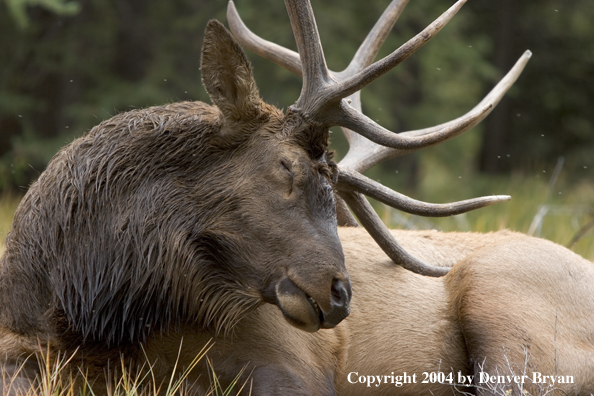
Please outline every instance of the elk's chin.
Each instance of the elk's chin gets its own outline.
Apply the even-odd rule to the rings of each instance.
[[[319,330],[324,322],[324,316],[319,306],[314,299],[307,295],[304,291],[299,288],[288,278],[283,278],[276,286],[276,290],[277,304],[281,310],[286,320],[295,327],[305,331],[312,332]]]

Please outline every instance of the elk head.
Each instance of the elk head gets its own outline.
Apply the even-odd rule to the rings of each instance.
[[[211,21],[207,27],[201,67],[204,85],[213,102],[222,112],[221,138],[233,142],[239,134],[245,137],[241,148],[232,153],[234,165],[226,179],[234,186],[228,192],[241,197],[240,208],[220,217],[217,226],[224,235],[233,230],[245,235],[243,245],[235,248],[251,257],[249,261],[259,265],[256,272],[249,264],[250,270],[241,275],[244,280],[252,277],[265,301],[278,305],[287,320],[296,327],[309,331],[334,327],[348,315],[351,289],[336,228],[335,201],[331,183],[336,171],[332,156],[327,150],[329,134],[328,128],[324,125],[308,123],[290,113],[286,115],[261,101],[247,58],[231,35],[219,22]]]
[[[443,124],[420,130],[397,133],[385,129],[364,115],[361,110],[360,90],[407,58],[439,32],[459,10],[467,0],[459,0],[451,7],[421,32],[383,59],[373,62],[384,40],[409,0],[393,0],[387,8],[362,44],[347,68],[339,73],[327,69],[312,8],[308,0],[285,0],[296,41],[298,53],[287,49],[258,37],[247,28],[240,18],[232,0],[228,4],[227,16],[231,30],[237,39],[246,47],[259,55],[269,59],[303,78],[303,86],[301,96],[289,110],[307,122],[329,126],[341,126],[349,144],[349,152],[338,165],[338,176],[335,188],[338,194],[337,199],[338,225],[357,225],[348,208],[355,214],[361,223],[389,257],[396,263],[416,273],[431,276],[444,276],[450,269],[427,265],[404,251],[384,225],[362,194],[367,195],[393,207],[409,213],[430,216],[449,216],[510,199],[509,196],[482,197],[449,204],[429,204],[411,199],[365,177],[361,173],[383,160],[395,157],[442,142],[470,130],[489,114],[518,77],[532,54],[527,50],[513,68],[475,108],[459,118]]]

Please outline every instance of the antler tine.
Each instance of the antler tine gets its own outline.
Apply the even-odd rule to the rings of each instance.
[[[301,77],[302,75],[302,67],[301,60],[298,53],[276,44],[261,38],[248,29],[241,19],[235,6],[234,2],[230,0],[228,4],[227,15],[229,26],[235,38],[239,40],[241,44],[256,54],[272,61],[282,67]]]
[[[448,273],[449,268],[445,268],[432,266],[425,263],[408,254],[398,243],[376,213],[364,196],[356,192],[339,192],[340,195],[353,211],[364,227],[387,255],[397,264],[413,272],[427,276],[439,277]]]
[[[414,150],[426,147],[442,142],[467,130],[478,124],[493,108],[493,104],[488,103],[471,111],[466,116],[448,123],[438,131],[431,133],[412,136],[397,134],[382,127],[366,116],[346,104],[341,104],[341,110],[343,111],[344,117],[340,125],[349,128],[366,137],[376,143],[383,146],[405,150]]]
[[[410,0],[393,0],[390,4],[384,11],[357,51],[349,65],[343,72],[337,73],[342,76],[351,76],[360,71],[371,64],[377,55],[381,46],[385,40],[398,18]]]
[[[427,145],[435,144],[443,140],[450,139],[467,131],[484,119],[498,103],[519,77],[530,58],[532,53],[527,49],[510,70],[499,82],[471,111],[456,119],[443,124],[419,130],[390,135],[388,131],[378,126],[382,131],[382,135],[388,139],[392,136],[399,136],[403,138],[414,139],[421,137],[426,139]],[[394,148],[377,145],[372,143],[367,139],[359,138],[359,143],[350,145],[349,151],[340,163],[342,167],[363,172],[381,161],[409,153],[425,146],[421,145],[405,148]],[[368,125],[376,124],[369,120]],[[477,114],[481,115],[475,118]]]
[[[302,65],[303,84],[300,96],[293,106],[299,109],[306,109],[305,114],[313,107],[314,111],[318,106],[315,104],[321,96],[321,91],[333,82],[326,64],[319,35],[312,8],[309,0],[285,0],[285,4],[288,12],[296,42]]]
[[[422,31],[389,55],[382,59],[372,64],[353,76],[347,78],[335,85],[332,90],[332,93],[327,96],[327,100],[331,101],[340,98],[344,98],[360,90],[382,75],[389,71],[406,59],[424,45],[428,41],[432,38],[447,24],[468,0],[459,0]]]
[[[354,139],[362,143],[361,139],[354,138],[351,132],[345,129],[349,129],[381,145],[396,149],[412,150],[438,143],[446,139],[449,134],[454,134],[460,128],[470,128],[480,121],[482,115],[490,110],[491,105],[486,105],[481,109],[471,112],[469,119],[459,120],[458,124],[449,125],[443,130],[430,136],[411,137],[404,135],[398,135],[380,126],[361,113],[360,105],[353,109],[346,101],[339,100],[348,96],[354,102],[358,101],[357,92],[377,78],[393,68],[406,59],[433,37],[446,25],[468,0],[459,0],[422,31],[388,56],[366,67],[361,71],[349,76],[345,73],[337,73],[339,82],[325,91],[321,107],[326,106],[325,111],[317,113],[320,120],[330,125],[340,125],[349,141]],[[378,31],[384,29],[382,25],[391,21],[383,16],[375,26],[380,26]],[[336,103],[335,108],[327,105],[332,103]],[[371,38],[368,44],[375,44]],[[396,4],[403,7],[405,4]],[[368,148],[369,144],[363,143]]]
[[[244,23],[238,13],[233,0],[229,0],[227,11],[228,24],[235,37],[247,48],[258,55],[273,62],[297,75],[302,76],[301,60],[298,53],[262,38],[253,33]],[[396,21],[410,0],[393,0],[371,30],[346,69],[341,72],[330,72],[344,78],[355,74],[371,64]]]
[[[393,0],[382,14],[357,51],[355,55],[347,68],[341,72],[335,73],[339,81],[351,76],[361,71],[372,63],[392,28],[409,1],[410,0]],[[361,157],[361,152],[367,155],[373,156],[375,152],[382,151],[383,147],[378,145],[361,135],[345,127],[340,127],[349,144],[349,149],[346,156],[341,162],[357,164],[366,159]],[[362,111],[360,96],[359,90],[348,97],[351,106],[360,112]]]
[[[339,168],[337,186],[339,192],[346,191],[353,191],[366,195],[394,208],[411,214],[429,217],[442,217],[456,215],[497,203],[510,200],[512,198],[507,195],[501,195],[486,197],[482,197],[444,204],[432,204],[412,199],[358,173]]]

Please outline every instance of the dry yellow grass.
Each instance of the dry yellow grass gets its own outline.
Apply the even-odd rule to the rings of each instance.
[[[243,395],[251,395],[249,376],[243,383],[239,378],[244,374],[245,368],[241,370],[233,380],[226,387],[221,384],[208,359],[207,353],[213,344],[208,343],[202,350],[198,351],[194,359],[187,368],[175,366],[171,377],[160,382],[156,379],[152,370],[152,364],[147,363],[138,369],[128,367],[122,359],[120,370],[117,376],[110,379],[106,385],[107,393],[112,396],[147,396],[162,395],[166,396],[194,394],[191,390],[191,384],[187,380],[190,374],[200,362],[206,360],[211,370],[209,374],[211,386],[204,396],[224,396],[232,394]],[[19,387],[18,391],[21,396],[61,396],[94,395],[92,383],[97,384],[87,379],[82,372],[69,364],[74,355],[69,357],[59,356],[55,359],[51,359],[47,353],[41,352],[36,358],[39,365],[39,373],[31,388],[26,391]],[[12,378],[3,377],[0,369],[0,380],[4,380],[4,389],[0,388],[0,396],[10,393],[14,383]]]

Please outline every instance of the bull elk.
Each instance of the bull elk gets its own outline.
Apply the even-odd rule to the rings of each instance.
[[[197,352],[214,340],[207,359],[188,374],[189,390],[202,395],[211,388],[207,373],[213,368],[220,384],[230,384],[240,372],[254,395],[413,394],[486,393],[511,387],[512,382],[481,386],[481,375],[512,377],[519,368],[527,378],[535,372],[557,379],[572,377],[573,383],[554,383],[568,394],[586,395],[594,391],[594,270],[591,263],[553,243],[509,232],[482,234],[388,231],[360,193],[418,214],[449,215],[508,199],[504,197],[486,197],[443,206],[418,203],[363,177],[360,172],[384,159],[444,141],[470,129],[486,116],[519,75],[529,52],[476,108],[458,119],[432,128],[394,135],[362,115],[357,91],[405,59],[440,30],[465,2],[461,0],[418,35],[383,60],[372,63],[379,47],[407,1],[393,1],[344,72],[337,73],[327,70],[310,4],[302,0],[286,0],[300,55],[253,36],[240,21],[231,2],[228,21],[238,41],[304,77],[301,96],[285,113],[261,101],[246,57],[233,36],[219,23],[211,20],[206,29],[202,60],[202,79],[213,103],[185,102],[123,113],[109,119],[61,150],[31,187],[16,212],[0,265],[0,353],[3,359],[0,387],[6,392],[24,392],[36,384],[38,371],[29,356],[69,356],[70,365],[83,373],[97,395],[109,392],[108,378],[122,366],[148,370],[157,389],[179,367],[190,367]],[[328,149],[328,129],[335,124],[344,127],[352,149],[340,164],[335,164]],[[422,383],[422,373],[454,373],[455,384]],[[367,387],[367,375],[387,380],[379,386]],[[406,373],[417,378],[397,387],[397,376]],[[357,227],[346,206],[352,210],[366,230]],[[459,378],[472,380],[473,387],[465,388]],[[540,385],[525,383],[522,391]]]

